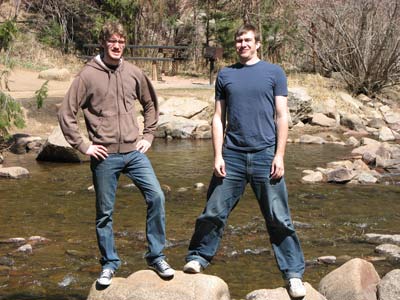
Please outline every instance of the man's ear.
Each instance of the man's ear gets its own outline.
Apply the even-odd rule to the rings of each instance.
[[[259,49],[261,45],[260,41],[257,41],[256,44],[256,49],[258,50]]]

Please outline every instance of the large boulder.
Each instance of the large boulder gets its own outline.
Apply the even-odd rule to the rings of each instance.
[[[50,135],[46,141],[42,146],[39,151],[38,155],[36,159],[39,161],[68,162],[81,162],[89,159],[78,151],[71,147],[65,139],[60,127],[58,125]]]
[[[112,284],[106,288],[101,289],[95,282],[92,286],[87,300],[179,300],[229,300],[230,296],[228,286],[223,280],[216,276],[201,274],[186,274],[178,270],[172,280],[162,280],[155,272],[148,270],[142,270],[132,274],[127,278],[113,278]]]
[[[400,269],[395,269],[385,275],[382,279],[378,285],[378,290],[379,300],[396,300],[400,299]]]
[[[281,287],[274,289],[262,289],[253,291],[246,295],[246,300],[290,300],[292,299],[289,295],[286,288]],[[317,291],[309,284],[306,282],[304,284],[307,290],[306,295],[302,300],[326,300],[326,298]]]
[[[291,117],[293,124],[297,124],[300,121],[307,123],[310,118],[312,117],[313,113],[312,103],[312,99],[309,95],[306,89],[301,87],[291,87],[288,91],[288,106]]]
[[[38,76],[40,79],[51,80],[63,81],[67,81],[70,79],[71,75],[69,71],[67,69],[63,68],[60,69],[56,68],[51,68],[53,69],[48,69],[40,72]]]
[[[335,119],[328,117],[325,114],[321,113],[315,113],[312,118],[311,123],[311,124],[316,125],[318,125],[324,127],[334,127],[337,125]]]
[[[356,258],[347,262],[324,277],[320,282],[318,290],[322,294],[329,300],[377,300],[377,286],[380,280],[380,278],[373,265],[362,259]]]
[[[200,113],[210,105],[207,102],[201,101],[195,98],[188,98],[172,97],[165,101],[160,105],[160,115],[170,115],[179,117],[190,118]]]
[[[170,136],[170,137],[179,139],[192,138],[196,132],[199,133],[199,132],[210,131],[210,126],[206,120],[196,120],[188,119],[183,117],[179,117],[168,115],[161,115],[159,119],[158,126],[154,136],[159,137],[166,137]]]

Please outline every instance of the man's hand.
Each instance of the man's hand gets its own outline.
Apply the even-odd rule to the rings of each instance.
[[[224,158],[216,158],[214,162],[214,174],[218,177],[225,177],[226,175],[225,167],[225,163],[223,159]]]
[[[272,163],[270,175],[272,179],[278,179],[284,176],[284,161],[282,157],[277,155],[276,155],[273,160]]]
[[[151,143],[146,140],[143,139],[139,141],[136,146],[136,150],[137,150],[142,153],[148,152],[146,151],[151,147]]]
[[[101,145],[90,145],[87,151],[86,150],[86,155],[92,156],[99,160],[102,159],[104,160],[105,159],[108,157],[107,148]]]

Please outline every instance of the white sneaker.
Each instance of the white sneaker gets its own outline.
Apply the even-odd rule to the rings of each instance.
[[[200,263],[196,260],[192,260],[190,261],[184,265],[183,270],[186,273],[199,273],[201,272],[203,268]]]
[[[149,268],[155,271],[160,277],[165,278],[169,278],[174,276],[175,272],[175,270],[171,268],[171,266],[163,259],[162,259],[158,261],[149,266]]]
[[[110,285],[112,281],[112,277],[114,276],[114,271],[111,269],[104,269],[100,274],[99,279],[98,277],[97,282],[101,285],[106,286]]]
[[[296,298],[304,297],[306,294],[306,289],[301,279],[299,278],[292,278],[288,280],[288,291],[291,297]]]

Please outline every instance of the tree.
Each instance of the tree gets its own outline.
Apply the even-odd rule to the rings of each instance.
[[[297,0],[298,8],[298,19],[302,27],[302,38],[319,64],[315,65],[324,73],[339,72],[350,90],[355,94],[363,93],[369,95],[373,95],[385,87],[400,83],[400,3],[396,0],[383,0],[379,1],[369,0],[333,0],[329,1],[317,0]]]

